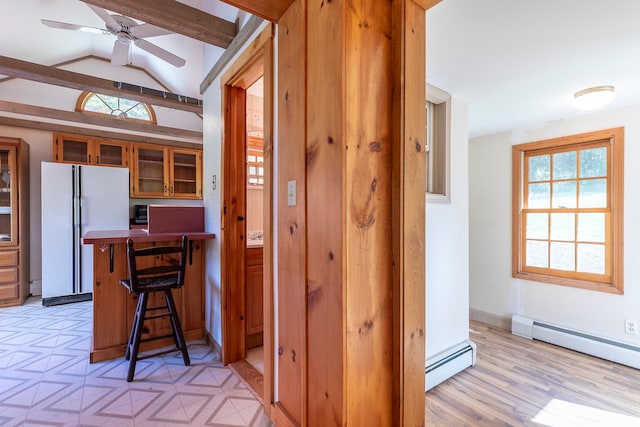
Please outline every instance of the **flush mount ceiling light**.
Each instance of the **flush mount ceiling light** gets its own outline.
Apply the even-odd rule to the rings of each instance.
[[[575,93],[573,101],[576,108],[584,110],[593,110],[601,108],[612,102],[615,96],[614,87],[609,85],[604,85],[602,86],[597,86],[581,90]]]

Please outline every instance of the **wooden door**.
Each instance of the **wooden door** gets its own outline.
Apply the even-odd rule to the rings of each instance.
[[[223,265],[224,273],[225,325],[223,329],[223,360],[224,364],[244,359],[246,355],[245,340],[245,250],[246,181],[245,162],[246,154],[245,111],[246,91],[241,87],[226,86],[225,91],[225,99],[228,106],[225,118],[225,144],[223,148],[224,163],[223,230],[224,249],[226,256]]]

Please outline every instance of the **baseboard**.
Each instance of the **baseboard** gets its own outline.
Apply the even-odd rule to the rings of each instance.
[[[84,293],[82,294],[77,294],[61,296],[42,298],[42,305],[46,307],[65,304],[92,300],[92,293]]]
[[[42,294],[42,280],[32,280],[30,284],[30,294],[36,296],[36,295],[41,296]]]
[[[575,330],[524,317],[525,316],[513,315],[512,334],[546,342],[624,365],[640,369],[640,347],[625,343],[589,334]]]
[[[425,391],[427,391],[460,372],[469,367],[475,365],[476,361],[476,345],[471,341],[466,341],[431,358],[426,361],[425,376]]]
[[[470,320],[475,321],[482,323],[501,329],[508,331],[511,331],[512,319],[504,316],[499,316],[494,314],[474,309],[470,309],[469,313],[470,317]]]
[[[205,340],[207,344],[208,345],[213,349],[214,355],[215,356],[217,360],[222,361],[222,349],[220,345],[212,336],[209,332],[210,331],[205,330]]]

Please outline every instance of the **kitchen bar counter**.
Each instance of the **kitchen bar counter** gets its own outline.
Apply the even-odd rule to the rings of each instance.
[[[93,269],[94,273],[93,294],[94,305],[93,316],[93,331],[90,356],[91,363],[122,357],[125,351],[138,297],[119,284],[120,280],[128,277],[128,271],[126,253],[126,239],[132,238],[137,248],[158,245],[178,245],[182,235],[186,234],[189,239],[189,245],[184,287],[173,291],[174,296],[185,339],[185,341],[204,338],[204,240],[216,238],[213,233],[190,232],[151,233],[139,230],[89,231],[83,237],[83,244],[93,244]],[[171,334],[171,327],[167,318],[146,321],[142,339],[154,336]],[[172,338],[141,344],[141,351],[144,351],[173,344]],[[151,295],[150,304],[158,306],[163,295]]]
[[[129,237],[136,243],[143,242],[169,241],[180,240],[185,233],[190,241],[211,239],[215,238],[215,234],[203,232],[176,232],[150,233],[146,230],[142,229],[133,229],[129,230],[93,231],[87,232],[83,237],[83,244],[100,244],[125,243]]]

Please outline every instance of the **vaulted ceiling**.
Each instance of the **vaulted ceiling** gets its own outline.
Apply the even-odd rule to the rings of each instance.
[[[471,137],[585,114],[571,106],[571,96],[575,91],[592,85],[609,84],[616,86],[616,99],[607,109],[639,103],[640,93],[640,28],[636,21],[640,13],[640,3],[636,0],[616,0],[604,3],[600,0],[539,0],[534,2],[506,0],[444,0],[427,13],[427,78],[430,83],[451,93],[469,106],[469,129]],[[130,0],[86,0],[86,2],[106,7],[114,13],[128,15],[140,22],[151,22],[177,33],[149,38],[153,43],[185,59],[186,66],[177,68],[135,47],[132,52],[132,65],[144,69],[165,85],[170,92],[201,99],[200,84],[220,57],[237,22],[246,23],[251,15],[235,6],[252,11],[259,17],[277,20],[292,0]],[[20,0],[3,3],[3,24],[0,28],[0,75],[3,67],[17,65],[9,59],[50,67],[87,56],[111,57],[115,36],[51,28],[41,24],[41,18],[102,28],[105,22],[81,0]],[[73,75],[61,76],[55,75],[49,78],[75,79]]]

